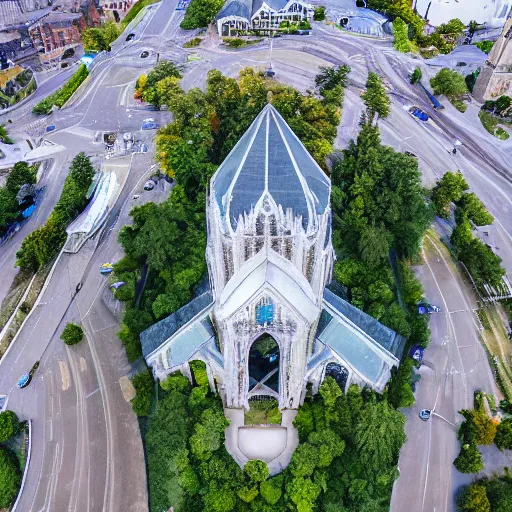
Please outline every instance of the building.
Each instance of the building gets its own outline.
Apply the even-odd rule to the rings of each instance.
[[[85,19],[82,13],[63,13],[53,12],[41,18],[29,27],[29,34],[33,42],[35,48],[39,51],[41,63],[47,67],[58,64],[65,51],[78,45],[81,41],[81,34],[86,28],[86,24]]]
[[[217,23],[218,33],[223,36],[229,36],[233,32],[252,30],[277,30],[283,21],[298,22],[305,20],[309,20],[313,19],[314,9],[312,5],[301,0],[228,0],[216,17]]]
[[[103,13],[117,22],[121,20],[137,0],[100,0],[100,7]]]
[[[382,391],[390,377],[391,368],[398,365],[404,340],[372,318],[348,303],[326,286],[330,282],[335,257],[331,240],[330,181],[273,106],[268,103],[211,179],[207,208],[208,229],[207,258],[209,283],[190,303],[142,333],[141,338],[144,357],[159,380],[178,370],[190,376],[188,361],[198,359],[206,362],[211,388],[220,394],[227,411],[249,409],[252,401],[268,397],[276,399],[281,410],[296,410],[304,400],[307,385],[311,384],[315,393],[326,374],[333,376],[343,388],[353,383]]]
[[[494,45],[477,79],[474,89],[473,94],[477,101],[495,100],[502,95],[512,96],[512,18],[509,18],[506,23],[500,36]]]
[[[420,16],[429,21],[430,25],[437,26],[458,17],[463,23],[467,24],[474,19],[480,24],[486,24],[487,28],[501,28],[505,23],[512,10],[512,0],[414,0],[413,5]]]

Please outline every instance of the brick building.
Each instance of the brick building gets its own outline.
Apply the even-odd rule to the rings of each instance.
[[[61,13],[53,12],[40,19],[29,28],[29,34],[33,42],[35,48],[39,51],[41,62],[44,66],[49,67],[58,63],[63,54],[67,49],[80,44],[81,38],[81,33],[85,30],[86,26],[85,18],[82,13]]]

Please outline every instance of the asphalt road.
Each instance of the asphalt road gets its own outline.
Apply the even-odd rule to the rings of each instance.
[[[456,432],[462,418],[457,412],[462,409],[473,408],[473,391],[480,390],[495,396],[499,396],[484,350],[481,345],[478,334],[480,326],[474,310],[475,306],[473,293],[460,278],[447,252],[435,237],[427,237],[424,247],[424,263],[415,270],[424,287],[428,300],[442,308],[442,313],[431,315],[430,326],[432,333],[431,344],[425,352],[423,364],[418,373],[422,377],[417,386],[416,404],[405,412],[407,419],[406,427],[407,441],[402,450],[399,463],[400,477],[395,483],[391,504],[392,512],[424,512],[454,510],[454,491],[460,486],[471,482],[474,475],[462,475],[453,468],[453,461],[458,454],[459,444],[456,440]],[[481,476],[510,465],[512,457],[501,452],[493,445],[484,449],[485,469]],[[423,408],[432,409],[435,413],[428,422],[422,421],[418,415]]]
[[[34,419],[34,453],[20,510],[27,511],[147,511],[144,461],[136,420],[120,391],[119,378],[131,371],[116,335],[117,322],[102,302],[104,281],[97,270],[102,261],[114,261],[121,256],[115,233],[128,221],[131,191],[147,171],[151,160],[149,155],[137,157],[126,187],[108,223],[109,229],[97,248],[92,240],[76,255],[66,255],[59,262],[38,307],[0,367],[0,393],[9,391],[9,405],[23,417]],[[359,117],[362,107],[359,95],[369,69],[382,73],[392,92],[391,116],[380,124],[383,142],[399,149],[416,153],[425,183],[430,185],[447,170],[462,169],[470,185],[496,217],[500,249],[510,272],[512,263],[512,197],[507,154],[509,147],[478,129],[473,119],[449,110],[436,114],[420,91],[408,85],[407,74],[416,64],[408,56],[396,55],[389,42],[350,35],[317,23],[313,37],[292,36],[275,40],[272,61],[277,79],[305,91],[312,88],[320,65],[348,63],[352,69],[337,140],[341,147],[357,134]],[[137,27],[135,40],[126,44],[121,37],[109,57],[95,65],[85,91],[69,106],[43,120],[32,117],[29,102],[13,125],[41,137],[46,123],[56,124],[57,131],[46,138],[64,146],[64,162],[80,148],[90,153],[100,151],[91,142],[96,131],[139,131],[142,120],[149,116],[164,124],[170,117],[167,112],[151,112],[133,99],[134,80],[153,66],[158,54],[183,65],[184,88],[203,87],[207,72],[214,67],[233,77],[245,66],[267,69],[270,59],[267,42],[234,52],[218,45],[218,39],[209,35],[197,52],[201,60],[186,63],[188,52],[177,45],[193,36],[178,29],[182,14],[175,11],[176,0],[161,2],[154,15]],[[493,391],[488,365],[479,348],[473,312],[465,302],[469,292],[460,292],[446,262],[427,252],[428,265],[418,270],[431,302],[446,303],[445,313],[432,319],[433,342],[427,353],[418,392],[418,407],[437,405],[435,411],[452,423],[457,420],[456,410],[470,405],[474,387]],[[409,440],[400,459],[401,476],[394,489],[392,510],[450,510],[452,493],[460,481],[454,476],[451,464],[459,446],[452,426],[436,416],[427,425],[419,420],[416,409],[410,410],[407,426]],[[58,338],[63,327],[70,320],[81,320],[86,329],[87,343],[67,349]],[[39,215],[48,214],[57,198],[64,166],[63,161],[48,182],[48,198]],[[18,391],[13,384],[40,357],[42,362],[35,381],[26,390]],[[424,126],[402,109],[407,104],[418,104],[434,118],[434,126]],[[20,236],[14,238],[9,253],[1,256],[3,268],[11,264]],[[455,137],[466,144],[455,158],[449,153]],[[83,290],[73,299],[75,285],[82,280]],[[142,48],[151,51],[147,59],[139,58]]]

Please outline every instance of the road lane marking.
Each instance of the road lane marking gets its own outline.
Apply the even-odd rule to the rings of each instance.
[[[67,365],[64,361],[60,360],[59,361],[59,365],[61,376],[62,391],[66,391],[70,386],[70,379],[69,370]]]
[[[98,392],[99,390],[99,388],[96,388],[96,389],[85,396],[85,400],[86,399],[92,396]]]

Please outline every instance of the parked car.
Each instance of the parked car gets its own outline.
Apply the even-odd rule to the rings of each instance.
[[[135,33],[131,33],[126,37],[126,41],[130,41],[134,39],[135,37]]]
[[[47,126],[45,131],[47,132],[45,133],[49,133],[55,130],[56,128],[56,126],[52,124]]]
[[[140,58],[147,58],[149,56],[149,52],[145,50],[146,51],[144,51],[140,54]]]
[[[148,180],[144,185],[144,190],[149,191],[153,190],[155,186],[155,182],[152,180]]]
[[[19,379],[18,378],[17,386],[21,389],[28,386],[32,380],[33,376],[39,367],[40,361],[36,361],[32,367],[28,374],[21,375]]]
[[[419,416],[423,421],[427,421],[430,418],[431,414],[432,411],[428,409],[424,409],[420,411]]]
[[[113,264],[111,263],[103,263],[100,267],[100,273],[104,275],[109,274],[113,271]]]
[[[429,117],[426,113],[419,108],[415,106],[413,106],[408,110],[411,115],[424,122],[428,121]]]
[[[418,158],[417,155],[416,155],[413,153],[409,151],[405,151],[405,154],[409,156],[417,159]]]
[[[141,127],[142,130],[151,130],[158,129],[159,127],[159,125],[157,123],[153,122],[144,122]]]

